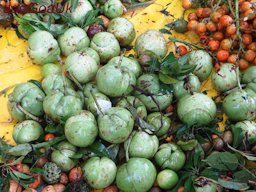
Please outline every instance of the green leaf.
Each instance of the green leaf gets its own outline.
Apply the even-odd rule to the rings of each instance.
[[[110,158],[110,156],[109,152],[105,146],[101,143],[99,141],[95,141],[93,144],[87,147],[88,150],[96,154],[96,155],[103,156]]]
[[[197,140],[193,139],[186,141],[179,140],[177,143],[178,147],[179,145],[181,149],[185,151],[190,151],[194,149],[197,145],[198,144]],[[200,157],[200,154],[199,155]]]
[[[71,157],[71,159],[79,159],[83,157],[83,154],[78,152],[76,154]]]
[[[33,181],[34,179],[35,178],[31,175],[30,175],[20,172],[13,170],[11,172],[13,175],[14,176],[20,180],[24,180]]]
[[[161,33],[166,34],[172,34],[170,30],[163,28],[159,30]]]
[[[231,128],[233,135],[233,141],[232,145],[235,149],[236,148],[242,143],[244,136],[242,129],[240,127],[236,127],[233,125],[232,124]]]
[[[238,150],[234,148],[229,145],[228,146],[229,148],[235,152],[239,153],[241,155],[247,159],[247,160],[252,161],[256,161],[256,156],[253,154],[249,154]]]
[[[178,74],[179,76],[183,76],[191,73],[195,70],[196,66],[197,65],[185,65],[181,67],[179,73]]]
[[[178,63],[178,59],[174,56],[173,52],[170,52],[164,59],[162,63],[161,62],[161,66],[170,67],[174,64]]]
[[[51,133],[62,133],[63,131],[63,126],[62,128],[61,124],[56,125],[50,124],[48,124],[45,129],[46,132]]]
[[[200,176],[206,177],[214,180],[217,181],[219,177],[219,171],[211,168],[207,168],[203,170],[200,174]]]
[[[185,182],[184,185],[184,192],[193,192],[194,191],[193,182],[190,176]]]
[[[173,78],[168,75],[164,74],[160,72],[159,75],[159,80],[164,83],[167,84],[173,84],[178,82],[179,81]]]
[[[113,160],[115,160],[118,154],[119,150],[119,146],[120,145],[116,144],[110,147],[108,147],[109,155],[110,153],[110,158]]]
[[[32,173],[39,174],[43,174],[44,172],[45,171],[41,168],[38,168],[34,167],[30,169],[31,174]]]
[[[178,59],[178,63],[181,65],[183,65],[187,64],[189,58],[189,54],[185,54],[187,55],[184,55]]]
[[[75,12],[73,11],[77,8],[78,2],[78,0],[71,0],[70,3],[72,6],[72,12]]]
[[[160,86],[160,90],[159,91],[164,94],[171,94],[173,91],[173,86],[172,85],[168,85],[161,82],[161,81],[159,82]]]
[[[238,161],[237,156],[229,152],[216,152],[214,153],[213,153],[209,156],[205,160],[208,165],[215,169],[222,171],[236,170],[238,166]]]
[[[256,180],[256,176],[248,170],[242,170],[235,172],[233,175],[233,180],[237,182],[243,183],[247,183],[249,179],[250,180]]]
[[[220,185],[225,188],[228,189],[243,191],[249,189],[249,185],[248,187],[247,183],[242,183],[231,181],[227,181],[222,179],[218,179],[218,181],[219,185]]]

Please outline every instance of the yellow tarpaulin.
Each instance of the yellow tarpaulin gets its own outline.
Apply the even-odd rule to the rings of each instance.
[[[32,64],[27,54],[27,43],[25,40],[17,38],[15,31],[11,30],[0,29],[0,54],[1,52],[0,61],[0,89],[1,93],[0,100],[0,137],[4,136],[9,143],[14,144],[12,137],[12,132],[14,124],[7,110],[7,101],[8,95],[16,84],[27,81],[31,79],[39,80],[41,79],[40,66]],[[141,10],[127,12],[125,16],[134,24],[138,36],[139,35],[148,29],[154,29],[158,30],[164,27],[165,24],[169,23],[182,16],[183,12],[183,9],[181,5],[181,0],[156,0],[156,1],[144,9],[139,9]],[[190,41],[196,41],[197,37],[194,33],[188,32],[185,34],[180,34],[173,32],[173,36],[179,39]],[[212,88],[211,81],[205,81],[201,90],[208,90],[208,94],[215,97],[216,93]],[[160,11],[165,9],[171,14],[168,16],[160,12]],[[169,51],[173,51],[173,43],[168,43]],[[220,127],[222,131],[224,128],[223,124]]]

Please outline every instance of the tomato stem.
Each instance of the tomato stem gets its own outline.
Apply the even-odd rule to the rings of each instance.
[[[176,42],[182,43],[190,47],[192,46],[198,49],[204,49],[204,47],[194,44],[196,43],[191,43],[186,41],[180,40],[173,37],[169,37],[169,41],[170,40],[175,43]]]

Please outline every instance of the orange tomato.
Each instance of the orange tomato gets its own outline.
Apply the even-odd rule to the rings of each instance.
[[[180,186],[177,191],[178,192],[184,192],[185,190],[184,186]]]
[[[188,16],[188,21],[195,20],[199,19],[198,18],[196,14],[197,13],[189,13]]]
[[[203,18],[203,12],[204,8],[197,8],[196,10],[196,14],[198,18]]]
[[[19,4],[20,3],[16,0],[11,0],[10,2],[10,6],[13,7],[17,7]]]
[[[191,8],[192,7],[192,3],[191,0],[182,0],[182,7],[186,10]]]
[[[256,53],[255,52],[251,50],[247,50],[244,55],[244,59],[248,61],[248,62],[252,62],[256,56]]]
[[[210,40],[208,44],[210,50],[213,51],[217,51],[219,49],[220,43],[218,40]]]
[[[220,17],[223,15],[219,12],[215,12],[211,14],[211,19],[214,23],[218,23],[220,19]]]
[[[47,133],[44,137],[45,142],[46,141],[49,141],[55,138],[55,135],[52,133]]]
[[[231,25],[226,28],[226,32],[228,35],[232,35],[236,34],[236,26],[233,24]]]
[[[229,63],[236,64],[238,58],[237,54],[231,54],[228,58],[227,62]]]
[[[250,34],[243,34],[242,37],[243,43],[246,45],[250,45],[248,44],[252,43],[252,35]]]
[[[202,17],[205,18],[209,17],[211,15],[212,9],[210,8],[203,8]]]
[[[83,175],[81,167],[74,167],[76,168],[72,168],[69,173],[69,180],[72,184],[73,183],[82,179],[82,173]]]
[[[224,50],[228,50],[226,51],[230,50],[231,46],[232,48],[232,40],[230,39],[226,39],[222,40],[220,44],[220,48]]]
[[[202,22],[198,23],[198,24],[196,28],[197,33],[200,34],[205,33],[207,29],[206,26],[206,24]]]
[[[41,184],[42,180],[42,175],[40,174],[33,174],[31,175],[35,178],[34,182],[30,183],[29,186],[29,187],[34,189],[39,188],[37,187]]]
[[[198,23],[198,21],[194,20],[192,20],[188,22],[187,27],[189,31],[196,31]]]
[[[99,15],[98,18],[101,18],[103,21],[104,27],[107,28],[110,21],[107,17],[103,15]]]
[[[233,22],[233,19],[228,15],[224,15],[220,17],[220,24],[222,27],[226,27],[230,26]]]
[[[240,59],[238,62],[240,70],[244,70],[248,68],[249,67],[249,63],[245,60],[244,59]]]
[[[208,22],[206,25],[207,30],[211,32],[215,32],[217,29],[217,28],[216,24],[212,22]]]
[[[170,113],[174,111],[174,107],[171,105],[170,105],[165,109],[165,113]]]
[[[214,33],[213,35],[213,39],[220,41],[224,38],[224,34],[223,33],[218,31],[219,32]]]

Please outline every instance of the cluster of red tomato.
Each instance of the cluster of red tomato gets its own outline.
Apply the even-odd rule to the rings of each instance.
[[[202,45],[206,48],[211,51],[212,55],[215,59],[216,63],[216,67],[222,63],[227,62],[235,64],[238,62],[240,70],[243,70],[249,67],[250,63],[256,65],[256,2],[252,0],[239,0],[239,12],[235,7],[235,1],[221,3],[218,1],[213,2],[213,7],[202,7],[196,8],[196,12],[189,13],[188,18],[188,23],[187,27],[189,31],[195,31],[200,37],[200,41]],[[193,0],[183,0],[182,5],[185,10],[189,9],[193,7]]]

